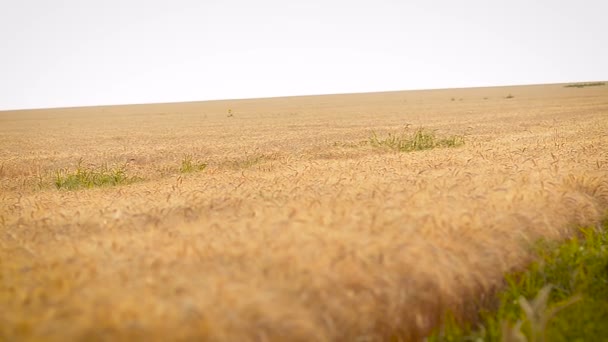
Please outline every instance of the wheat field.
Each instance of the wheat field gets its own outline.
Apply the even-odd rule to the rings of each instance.
[[[488,303],[503,283],[504,273],[524,268],[533,257],[532,248],[538,239],[561,240],[573,235],[577,226],[597,224],[608,213],[608,86],[572,87],[549,85],[416,91],[243,100],[0,112],[0,340],[89,340],[329,341],[422,340],[449,310],[461,318],[473,319],[478,308]],[[395,135],[422,127],[440,136],[463,136],[465,145],[404,153],[370,143],[370,137]],[[90,170],[120,168],[133,181],[128,184],[75,189],[58,188],[57,178],[75,171],[78,166]],[[185,159],[202,166],[193,172],[182,172]]]

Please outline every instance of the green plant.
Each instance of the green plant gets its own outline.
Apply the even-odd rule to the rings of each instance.
[[[603,82],[589,82],[585,83],[577,83],[565,85],[564,87],[571,88],[581,88],[595,86],[603,86],[607,83]]]
[[[387,133],[389,134],[385,137],[379,137],[373,130],[369,139],[370,145],[374,147],[383,147],[402,152],[407,152],[423,150],[435,148],[452,147],[457,147],[464,144],[464,137],[456,135],[444,138],[440,138],[436,137],[435,133],[422,128],[420,128],[413,132],[413,134],[409,135],[405,131],[400,134]]]
[[[529,301],[524,297],[520,296],[518,302],[522,310],[525,315],[524,320],[519,320],[513,325],[505,321],[501,322],[502,341],[509,342],[528,342],[546,341],[546,331],[548,323],[559,311],[578,301],[581,297],[577,295],[561,303],[554,305],[550,308],[548,306],[549,295],[553,286],[549,283],[541,289],[533,300]],[[529,332],[527,336],[521,328],[525,322]]]
[[[582,241],[577,237],[559,245],[543,242],[539,243],[538,252],[539,260],[531,265],[526,272],[506,276],[507,287],[497,297],[500,303],[497,310],[480,310],[480,320],[474,329],[467,325],[457,324],[454,320],[446,319],[444,325],[428,338],[429,341],[466,341],[464,340],[517,342],[524,341],[598,341],[608,336],[608,293],[608,220],[601,229],[587,228],[581,229]]]
[[[183,173],[189,173],[197,171],[202,171],[207,167],[207,163],[195,162],[193,160],[193,156],[188,154],[183,157],[183,158],[181,162],[180,172]]]
[[[139,180],[141,178],[128,176],[126,170],[126,165],[121,167],[111,168],[104,164],[100,167],[96,169],[83,166],[83,160],[80,159],[75,170],[74,171],[62,170],[58,170],[55,174],[54,184],[58,190],[59,189],[73,190],[83,188],[89,188],[105,186],[113,186],[117,185],[130,184]]]

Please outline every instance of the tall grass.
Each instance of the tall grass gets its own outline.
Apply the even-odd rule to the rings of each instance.
[[[56,171],[54,179],[54,184],[57,189],[76,190],[76,189],[129,184],[142,179],[127,175],[126,166],[111,168],[104,164],[98,168],[84,167],[82,158],[80,159],[75,170],[71,171],[66,169]]]
[[[445,325],[427,340],[430,341],[503,341],[507,342],[572,341],[603,341],[608,335],[608,269],[608,221],[605,221],[602,229],[587,228],[580,231],[583,239],[575,238],[559,246],[547,244],[539,248],[540,260],[523,273],[506,276],[507,288],[498,296],[500,303],[496,311],[481,311],[481,323],[473,327],[457,325],[452,319],[448,319]]]
[[[407,130],[400,134],[387,133],[389,134],[384,137],[379,137],[374,131],[369,139],[370,145],[374,147],[388,148],[394,150],[402,152],[408,152],[424,150],[436,148],[457,147],[464,144],[464,136],[454,135],[447,137],[437,137],[435,133],[423,128],[419,128],[411,134],[407,134]]]
[[[180,171],[182,173],[191,173],[197,171],[202,171],[207,168],[207,164],[199,161],[193,161],[193,156],[188,154],[183,157],[183,158],[181,162]]]

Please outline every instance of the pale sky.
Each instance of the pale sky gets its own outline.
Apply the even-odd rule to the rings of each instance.
[[[184,101],[438,88],[608,80],[608,1],[522,0],[482,1],[310,0],[306,1],[266,0],[249,1],[181,0],[171,1],[139,0],[0,0],[0,110],[50,107]]]

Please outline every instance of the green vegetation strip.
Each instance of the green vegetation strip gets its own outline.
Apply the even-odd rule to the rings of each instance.
[[[140,178],[128,176],[126,170],[126,166],[111,168],[105,164],[98,168],[83,167],[82,160],[79,160],[78,164],[75,170],[71,171],[67,170],[63,170],[57,171],[55,175],[54,184],[57,189],[75,190],[84,188],[88,188],[129,184],[141,180]]]
[[[481,321],[475,327],[459,325],[451,318],[427,340],[434,341],[608,341],[608,219],[601,227],[581,229],[580,237],[574,238],[560,245],[545,243],[539,248],[539,260],[523,273],[506,276],[507,288],[497,296],[500,302],[497,310],[480,312]]]
[[[603,82],[590,82],[586,83],[578,83],[565,85],[564,87],[573,88],[581,88],[595,86],[603,86],[607,83]]]
[[[415,131],[411,134],[407,134],[407,131],[400,134],[396,134],[388,133],[388,136],[384,137],[379,137],[374,131],[369,139],[370,145],[374,147],[387,148],[401,152],[408,152],[424,150],[436,148],[455,147],[464,145],[464,137],[455,135],[453,136],[441,138],[436,136],[434,132],[421,128]]]

